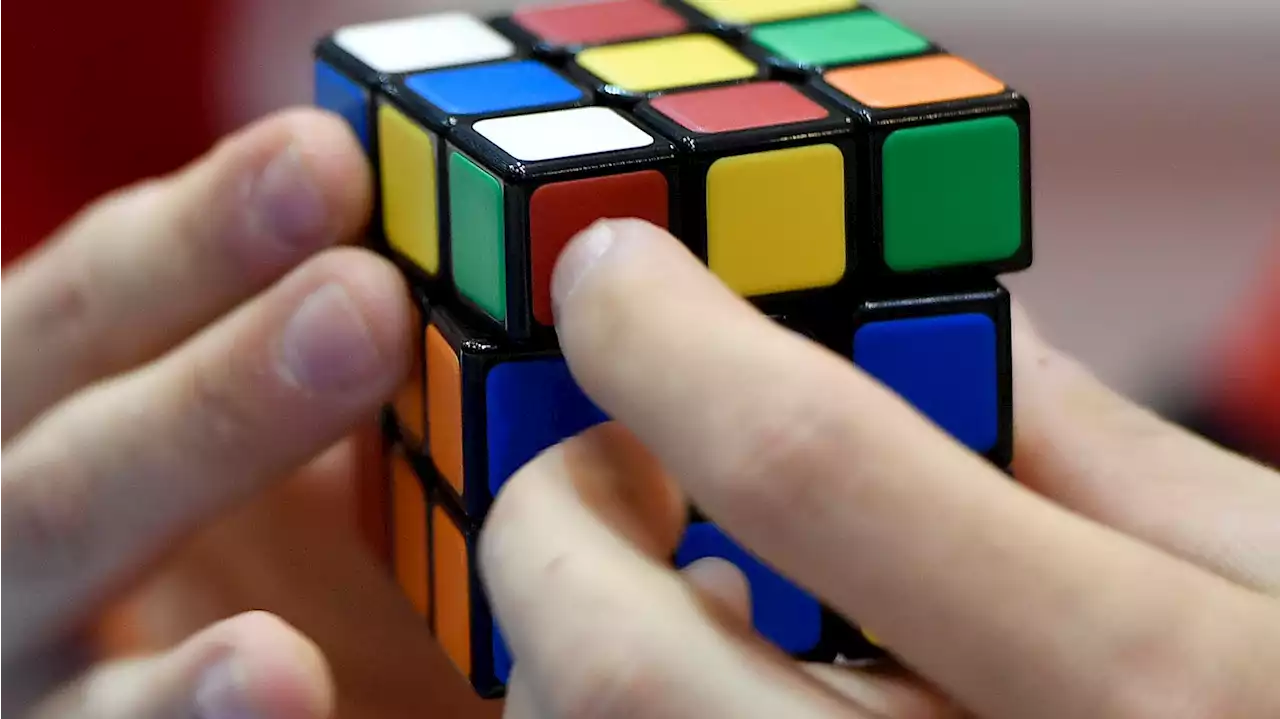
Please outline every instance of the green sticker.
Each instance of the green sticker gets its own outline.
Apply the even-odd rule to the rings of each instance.
[[[449,195],[452,267],[454,280],[460,293],[501,323],[506,319],[505,219],[502,182],[458,152],[452,152],[449,161]]]
[[[884,260],[893,271],[907,272],[1006,260],[1017,253],[1023,241],[1023,177],[1020,128],[1010,117],[994,117],[898,130],[889,135],[883,146],[883,192]]]
[[[885,16],[869,11],[856,12],[802,19],[760,26],[752,32],[752,39],[767,49],[792,63],[804,65],[833,65],[877,60],[919,53],[927,49],[930,43],[927,39]]]

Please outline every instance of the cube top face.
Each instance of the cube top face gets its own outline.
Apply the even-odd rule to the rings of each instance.
[[[510,23],[531,37],[533,46],[545,52],[554,52],[564,49],[623,42],[643,38],[679,34],[690,30],[690,23],[681,13],[657,0],[581,0],[576,2],[546,6],[533,5],[519,8],[510,15]]]
[[[333,44],[371,72],[386,76],[490,61],[513,57],[517,51],[515,43],[475,16],[462,12],[441,13],[373,22],[345,27],[336,31],[332,37]]]
[[[998,95],[1008,90],[1006,84],[965,59],[947,53],[872,64],[834,69],[822,74],[825,82],[854,102],[872,110],[891,110],[978,99]]]
[[[713,22],[719,25],[729,27],[773,22],[792,18],[840,12],[855,9],[859,4],[858,0],[684,0],[687,4],[697,10]]]
[[[816,69],[882,60],[920,54],[929,51],[933,46],[930,40],[889,17],[870,10],[860,9],[853,12],[797,19],[753,27],[749,33],[750,39],[763,50],[770,64],[785,68]]]
[[[593,106],[481,120],[459,132],[460,145],[481,155],[498,160],[494,169],[507,169],[516,177],[527,176],[536,171],[538,163],[555,163],[579,166],[626,159],[671,156],[675,151],[671,145],[612,108]],[[475,138],[479,143],[467,143],[468,138]]]
[[[598,92],[604,95],[632,99],[641,99],[658,92],[696,86],[723,84],[763,77],[763,68],[727,42],[710,34],[693,33],[590,48],[579,53],[573,58],[578,70],[594,80]]]
[[[406,97],[423,101],[438,110],[443,119],[527,111],[589,101],[588,93],[551,68],[537,60],[507,60],[492,63],[460,67],[414,74],[405,78],[402,83],[408,91]]]
[[[773,142],[803,134],[813,136],[851,130],[851,120],[848,115],[825,102],[806,89],[786,82],[769,80],[665,94],[638,106],[634,112],[689,150],[712,150],[739,147],[760,149]]]

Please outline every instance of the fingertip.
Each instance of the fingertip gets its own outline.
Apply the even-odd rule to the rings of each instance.
[[[750,624],[752,611],[750,585],[744,573],[733,563],[717,557],[708,557],[697,560],[680,571],[703,598],[710,601],[741,623]]]
[[[197,706],[212,719],[238,719],[242,716],[257,719],[329,719],[335,712],[335,693],[330,669],[319,647],[278,616],[266,612],[256,611],[237,616],[220,626],[230,650],[227,656],[207,672],[196,698]]]
[[[357,235],[367,223],[372,209],[372,169],[362,146],[346,121],[330,112],[312,108],[302,108],[282,112],[279,121],[287,127],[291,143],[299,154],[304,167],[330,209],[333,222],[339,236],[345,239]]]

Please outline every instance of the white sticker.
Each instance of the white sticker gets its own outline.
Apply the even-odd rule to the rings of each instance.
[[[656,143],[653,137],[612,109],[603,107],[585,107],[526,115],[513,116],[480,121],[474,125],[475,131],[511,156],[521,161],[532,162],[643,148]]]
[[[515,55],[516,48],[511,41],[473,15],[461,12],[452,12],[375,22],[350,26],[337,31],[333,38],[337,45],[376,71],[384,73],[404,73],[501,59]]]

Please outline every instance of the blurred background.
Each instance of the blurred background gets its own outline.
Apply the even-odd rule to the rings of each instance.
[[[1266,348],[1280,362],[1280,347],[1242,338],[1264,330],[1280,334],[1280,311],[1266,317],[1260,309],[1269,288],[1279,285],[1280,226],[1280,6],[1272,2],[1152,0],[996,0],[958,4],[936,0],[886,0],[877,6],[979,63],[1028,94],[1033,110],[1037,266],[1008,283],[1057,344],[1076,354],[1118,389],[1171,408],[1199,402],[1198,393],[1245,365],[1223,358],[1223,347],[1257,358]],[[310,49],[315,37],[337,25],[436,9],[466,7],[482,13],[512,6],[499,0],[125,0],[115,3],[12,3],[4,33],[10,93],[10,172],[5,174],[6,263],[90,198],[135,178],[170,170],[207,148],[218,135],[281,106],[310,101]]]

